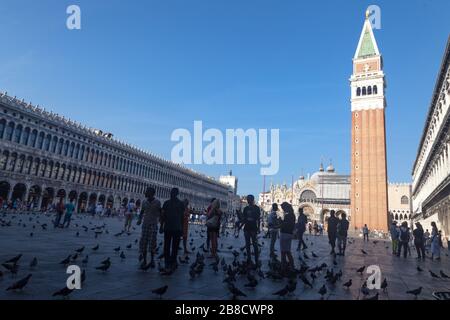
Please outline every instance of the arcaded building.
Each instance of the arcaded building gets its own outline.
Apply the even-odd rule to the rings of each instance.
[[[433,220],[444,235],[449,240],[450,230],[450,113],[450,37],[449,37],[435,85],[432,95],[421,139],[418,148],[416,159],[413,166],[412,177],[413,177],[412,192],[412,196],[414,216],[414,221],[419,221],[423,224],[425,228],[431,230],[430,225]]]
[[[220,199],[225,209],[227,205],[228,187],[214,179],[168,161],[113,138],[112,134],[89,128],[58,115],[9,96],[5,93],[0,93],[0,197],[2,201],[17,201],[30,204],[34,209],[44,209],[59,199],[69,199],[74,201],[79,212],[99,203],[116,209],[132,200],[139,206],[144,197],[143,193],[147,186],[153,186],[157,191],[157,197],[163,200],[169,197],[170,189],[175,186],[180,188],[180,198],[188,198],[192,207],[200,210],[209,204],[211,197]]]

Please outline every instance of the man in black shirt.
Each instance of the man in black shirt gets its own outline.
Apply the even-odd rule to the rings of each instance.
[[[260,229],[260,217],[261,215],[259,207],[254,204],[254,195],[248,195],[247,198],[248,206],[244,208],[243,215],[244,232],[246,248],[247,256],[247,260],[250,265],[252,263],[251,256],[250,242],[251,240],[254,249],[255,259],[255,265],[258,266],[259,258],[259,250],[257,240],[257,235]]]
[[[331,251],[330,254],[335,254],[335,249],[337,233],[337,224],[339,223],[339,219],[335,217],[335,211],[331,210],[329,219],[328,220],[328,227],[327,231],[328,233],[329,243],[331,247]]]
[[[346,218],[346,213],[342,213],[341,215],[341,219],[338,224],[337,227],[338,247],[339,251],[338,255],[340,255],[344,256],[346,247],[348,230],[349,228],[349,222]]]
[[[179,189],[177,188],[172,188],[170,195],[170,199],[164,202],[161,215],[161,228],[164,232],[164,248],[165,272],[169,273],[173,272],[177,265],[177,255],[181,236],[182,236],[184,217],[184,205],[182,201],[178,199]]]

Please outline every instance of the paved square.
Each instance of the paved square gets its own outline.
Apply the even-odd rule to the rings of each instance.
[[[81,290],[76,290],[70,295],[70,299],[158,299],[150,290],[166,285],[169,287],[164,299],[231,299],[222,270],[215,273],[210,265],[214,261],[207,258],[204,270],[198,277],[191,279],[189,273],[189,266],[195,259],[195,254],[190,254],[190,264],[181,264],[172,276],[161,276],[156,268],[147,272],[138,269],[138,246],[135,242],[140,238],[140,227],[135,227],[130,235],[114,236],[122,230],[123,221],[117,218],[94,218],[82,215],[75,216],[69,229],[53,229],[52,224],[53,215],[33,214],[2,214],[0,222],[0,263],[22,253],[16,278],[2,266],[0,280],[0,299],[62,299],[52,297],[52,293],[64,287],[68,276],[66,269],[60,262],[79,248],[85,246],[83,253],[74,263],[86,270],[86,280]],[[327,270],[318,273],[312,289],[307,287],[299,280],[294,294],[283,298],[307,300],[320,299],[319,289],[326,283],[327,291],[323,299],[337,300],[342,299],[364,299],[360,289],[362,284],[369,274],[359,275],[356,271],[360,266],[378,265],[382,273],[382,279],[387,278],[388,286],[386,294],[380,290],[370,290],[369,298],[379,291],[379,299],[414,299],[406,291],[420,287],[424,287],[418,299],[433,299],[432,291],[450,291],[450,279],[431,278],[430,270],[439,275],[441,270],[450,276],[450,264],[447,250],[442,250],[442,260],[439,262],[428,259],[424,262],[417,262],[414,248],[411,248],[412,256],[405,259],[392,256],[389,242],[384,241],[364,243],[361,239],[353,239],[353,243],[348,245],[346,257],[336,257],[337,266],[333,265],[333,259],[330,255],[326,236],[307,236],[307,254],[310,258],[304,261],[311,267],[325,263],[336,272],[342,269],[343,275],[334,286],[324,279]],[[244,284],[248,283],[246,276],[237,275],[236,286],[247,294],[246,299],[279,299],[271,294],[287,285],[287,280],[258,279],[259,283],[254,289],[245,288]],[[244,259],[241,249],[245,243],[242,235],[237,239],[232,236],[230,231],[230,236],[222,236],[219,240],[219,254],[229,265],[233,260],[232,250],[237,250],[240,254],[239,261]],[[189,228],[196,254],[205,239],[200,226],[191,224]],[[23,291],[6,291],[6,288],[29,273],[33,276]],[[268,271],[268,252],[269,240],[261,237],[262,251],[262,271]],[[111,258],[112,266],[106,273],[95,269],[107,257]],[[93,227],[106,224],[105,231],[96,238]],[[352,278],[353,285],[349,289],[345,289],[342,284]],[[34,256],[39,261],[35,268],[28,267]],[[299,253],[294,250],[295,266],[299,268]],[[120,259],[120,254],[113,250],[119,246],[124,253],[125,259]],[[89,261],[85,266],[80,262],[89,254]],[[98,243],[99,248],[96,252],[92,250]],[[46,231],[40,226],[47,223]],[[161,235],[158,235],[158,243],[161,243]],[[362,254],[361,249],[365,250],[368,254]],[[424,271],[418,272],[417,265]],[[293,248],[298,244],[294,239]],[[305,273],[310,280],[310,272]],[[312,252],[319,257],[314,259]],[[89,228],[86,232],[83,225]]]

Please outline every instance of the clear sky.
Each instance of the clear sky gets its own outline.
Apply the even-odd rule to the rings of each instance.
[[[450,30],[450,0],[373,1],[355,0],[306,1],[292,0],[129,0],[39,0],[0,0],[0,90],[39,105],[90,126],[113,132],[116,137],[168,158],[174,143],[169,140],[172,130],[179,128],[193,129],[193,120],[203,120],[204,126],[224,130],[228,128],[280,128],[280,172],[272,181],[290,183],[292,176],[317,172],[322,156],[326,166],[330,158],[339,173],[350,173],[350,101],[349,77],[352,71],[352,61],[364,20],[365,9],[371,4],[380,5],[382,15],[382,29],[374,32],[384,60],[384,68],[387,78],[387,147],[389,181],[410,182],[411,171],[438,70]],[[260,166],[216,166],[198,165],[194,169],[216,177],[231,170],[239,177],[240,193],[259,193],[262,189],[262,177],[258,175]],[[72,4],[80,5],[82,15],[82,30],[70,31],[66,28],[66,7]]]

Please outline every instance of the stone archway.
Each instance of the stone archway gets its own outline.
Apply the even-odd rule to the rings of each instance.
[[[33,208],[38,207],[42,191],[40,186],[36,185],[32,185],[34,186],[30,187],[28,199],[28,203],[30,204],[30,208]]]
[[[124,197],[126,198],[123,198],[122,203],[121,203],[123,207],[124,205],[126,207],[127,206],[129,201],[128,202],[128,198]]]
[[[25,199],[24,198],[26,194],[26,188],[25,184],[21,183],[19,183],[15,185],[13,189],[11,199],[14,202],[16,200],[24,201]]]
[[[49,187],[45,189],[42,194],[42,200],[40,209],[42,209],[47,210],[49,206],[50,205],[52,204],[54,197],[54,189],[50,187]]]
[[[11,186],[10,186],[9,182],[5,181],[1,181],[0,184],[0,197],[1,197],[3,201],[8,201],[8,197]]]
[[[113,208],[114,204],[114,197],[111,195],[107,197],[106,203],[106,207],[111,208]]]
[[[89,197],[88,202],[88,212],[94,214],[95,212],[95,208],[97,201],[97,195],[96,193],[92,193]]]
[[[343,210],[337,210],[336,213],[336,217],[339,218],[341,217],[342,213],[346,213],[345,214],[347,213]]]
[[[74,190],[73,190],[69,192],[68,198],[71,202],[72,201],[77,199],[77,192]]]
[[[88,194],[85,192],[81,192],[78,198],[78,202],[77,206],[78,208],[78,212],[85,213],[87,208],[87,206]]]
[[[66,191],[63,189],[59,189],[57,193],[57,195],[58,201],[63,200],[66,198]]]
[[[328,208],[321,210],[320,215],[320,222],[324,224],[325,225],[327,223],[328,219],[330,216],[330,209],[326,209]]]
[[[103,207],[104,205],[105,207],[106,200],[106,196],[104,195],[100,195],[98,199],[98,203],[101,203]]]

